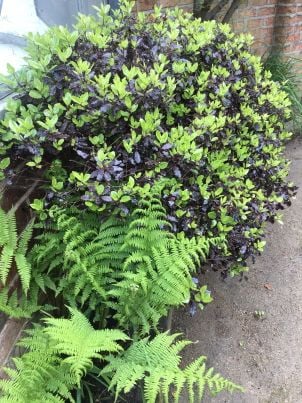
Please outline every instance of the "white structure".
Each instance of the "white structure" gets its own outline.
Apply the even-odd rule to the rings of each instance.
[[[25,35],[31,32],[37,32],[42,33],[46,30],[48,25],[63,25],[72,26],[75,21],[78,12],[85,13],[95,13],[93,6],[95,5],[99,6],[103,2],[110,2],[113,7],[117,4],[117,0],[22,0],[0,0],[0,73],[5,74],[7,62],[17,68],[22,66],[25,53],[23,48],[26,43]],[[5,92],[0,83],[0,113],[3,108],[5,95]]]
[[[20,45],[25,44],[24,36],[29,32],[43,32],[47,29],[47,25],[38,18],[35,7],[34,0],[3,0],[2,3],[0,18],[0,73],[6,73],[6,64],[9,63],[18,68],[22,63],[25,52]]]

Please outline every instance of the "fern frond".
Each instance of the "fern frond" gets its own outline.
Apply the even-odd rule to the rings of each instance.
[[[15,248],[10,245],[11,244],[7,244],[5,245],[4,245],[1,252],[0,261],[0,277],[2,284],[5,284],[14,259]]]
[[[0,311],[8,316],[18,319],[19,318],[30,318],[32,315],[34,313],[41,309],[41,305],[38,302],[38,290],[34,288],[31,292],[29,298],[24,295],[19,296],[16,290],[10,295],[7,287],[0,290]]]
[[[54,351],[52,342],[40,327],[28,332],[29,336],[20,341],[19,345],[29,350],[18,358],[13,359],[16,369],[12,370],[7,368],[6,371],[10,378],[7,380],[0,380],[0,389],[2,393],[0,400],[1,403],[29,403],[52,402],[56,403],[63,402],[75,402],[70,392],[71,388],[74,387],[75,381],[69,370],[69,366],[59,360]]]
[[[0,247],[8,243],[9,241],[9,228],[7,215],[0,207]]]
[[[23,291],[26,293],[29,287],[31,276],[31,267],[26,256],[29,242],[32,235],[33,227],[33,222],[29,223],[18,237],[17,231],[16,218],[12,210],[6,213],[0,208],[0,222],[3,226],[0,230],[1,239],[0,244],[2,247],[0,251],[0,279],[3,285],[5,285],[7,281],[8,275],[13,264],[15,262],[17,271],[21,280]]]
[[[26,257],[26,256],[20,253],[16,253],[15,256],[16,267],[19,274],[22,286],[24,292],[27,293],[27,292],[29,288],[31,277],[31,266]]]
[[[150,253],[152,247],[157,247],[164,244],[169,237],[172,236],[167,230],[170,226],[166,219],[166,213],[159,199],[155,198],[151,198],[150,200],[141,200],[141,208],[138,208],[133,212],[125,240],[122,250],[126,250],[130,253],[135,251],[147,255]]]
[[[11,211],[10,210],[7,214],[7,221],[8,229],[9,239],[7,243],[12,249],[15,249],[17,245],[18,240],[17,227],[16,219],[15,214]]]
[[[79,384],[81,378],[86,372],[88,368],[92,366],[92,359],[95,358],[101,359],[103,357],[102,352],[119,352],[122,348],[116,341],[124,341],[128,339],[124,333],[118,330],[94,330],[86,317],[78,311],[70,308],[71,315],[71,319],[60,319],[48,318],[44,320],[48,326],[45,330],[46,333],[56,344],[55,350],[59,353],[69,356],[62,361],[70,364],[72,370]]]
[[[135,330],[139,333],[148,334],[151,328],[156,328],[161,317],[166,315],[171,307],[183,305],[189,301],[193,283],[191,277],[208,253],[210,244],[204,237],[188,239],[181,236],[177,237],[168,231],[169,225],[165,218],[165,211],[157,198],[141,201],[139,207],[124,221],[114,217],[104,220],[101,224],[98,215],[86,225],[86,214],[79,210],[55,210],[52,232],[39,237],[39,245],[33,248],[33,271],[47,272],[53,279],[57,275],[54,287],[57,294],[61,294],[71,307],[92,307],[99,312],[98,305],[115,310],[114,317],[123,328]]]
[[[132,253],[125,259],[120,277],[111,287],[107,294],[114,297],[116,302],[110,305],[117,311],[114,317],[118,320],[121,325],[127,328],[130,324],[136,328],[140,329],[143,334],[147,334],[152,327],[156,327],[161,317],[166,315],[171,307],[180,306],[189,301],[190,297],[190,292],[193,287],[192,276],[199,266],[202,259],[201,253],[208,254],[208,244],[202,240],[195,240],[177,239],[169,233],[159,246],[151,247],[151,251],[142,253],[141,250]],[[162,239],[166,231],[162,230]]]
[[[181,358],[178,353],[190,342],[186,341],[175,348],[175,340],[179,335],[170,335],[167,333],[158,334],[152,341],[148,338],[134,342],[130,347],[118,356],[111,356],[107,357],[108,364],[102,369],[101,374],[111,378],[110,389],[115,389],[117,398],[121,392],[127,393],[136,384],[143,379],[144,383],[144,394],[145,400],[149,403],[155,403],[158,396],[162,395],[167,403],[178,402],[181,392],[185,389],[188,391],[190,403],[193,403],[197,393],[196,388],[198,389],[198,396],[199,402],[202,398],[205,386],[213,393],[219,392],[223,390],[233,391],[242,391],[241,387],[227,380],[218,374],[214,374],[212,369],[206,371],[205,362],[205,357],[201,357],[183,369],[179,366]],[[172,398],[171,389],[175,391],[173,400]]]
[[[106,329],[95,331],[85,316],[76,310],[70,309],[72,319],[59,319],[49,318],[45,320],[47,327],[38,326],[27,331],[25,335],[18,344],[27,350],[21,357],[14,359],[15,369],[7,368],[6,371],[11,379],[5,380],[0,380],[0,389],[1,393],[0,402],[20,403],[61,402],[74,402],[71,391],[79,385],[82,376],[92,364],[94,358],[104,358],[110,353],[122,352],[122,347],[117,343],[129,339],[122,331]]]
[[[27,253],[28,249],[28,244],[32,237],[34,222],[34,220],[32,220],[25,228],[21,233],[18,240],[17,253],[24,255]]]

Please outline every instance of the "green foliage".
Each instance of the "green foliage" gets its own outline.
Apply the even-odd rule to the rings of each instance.
[[[0,399],[0,403],[39,403],[42,401],[49,403],[75,402],[70,392],[76,383],[74,377],[70,372],[70,366],[57,356],[54,348],[54,344],[45,333],[41,327],[27,332],[29,337],[24,337],[19,344],[29,350],[20,357],[14,359],[15,369],[7,368],[5,369],[10,379],[0,381],[0,389],[2,392]]]
[[[26,253],[28,248],[28,244],[32,234],[33,223],[28,224],[24,230],[18,236],[15,214],[11,211],[7,213],[2,209],[0,207],[0,278],[2,285],[6,284],[9,272],[14,263],[20,278],[23,290],[26,294],[28,290],[31,276],[31,267],[26,257]]]
[[[137,209],[124,220],[113,218],[100,222],[96,213],[85,213],[76,209],[67,210],[53,209],[50,214],[54,217],[54,224],[51,230],[42,234],[31,252],[32,266],[51,276],[52,283],[48,282],[53,290],[65,300],[67,304],[96,312],[94,320],[104,321],[109,309],[113,311],[112,315],[123,329],[127,328],[148,334],[151,327],[157,327],[161,317],[166,315],[171,307],[189,303],[191,290],[195,287],[191,277],[206,257],[211,243],[202,237],[187,239],[182,236],[177,237],[168,231],[169,225],[165,218],[164,211],[157,199],[142,201]],[[214,239],[210,242],[218,244],[221,239]]]
[[[175,342],[179,334],[170,335],[166,333],[158,334],[153,340],[146,338],[133,343],[128,349],[118,356],[110,356],[106,359],[110,362],[100,373],[111,377],[110,389],[115,389],[116,393],[116,399],[122,391],[126,393],[130,391],[138,382],[143,381],[144,396],[147,403],[155,403],[158,396],[161,395],[164,399],[165,403],[173,402],[178,402],[180,395],[183,390],[188,390],[189,402],[201,401],[205,388],[209,388],[212,393],[215,394],[223,390],[234,391],[243,389],[227,380],[218,374],[213,374],[213,368],[206,369],[205,362],[205,357],[201,357],[191,363],[184,368],[180,367],[181,357],[179,353],[191,342],[184,340]]]
[[[177,237],[168,231],[169,225],[165,218],[164,211],[158,199],[143,200],[127,219],[121,220],[113,217],[100,221],[98,214],[90,212],[84,213],[76,208],[64,209],[52,208],[50,212],[52,223],[35,226],[44,228],[28,257],[32,265],[32,274],[36,280],[36,288],[29,287],[29,294],[36,300],[40,290],[47,290],[48,298],[53,292],[58,303],[70,302],[74,307],[81,306],[86,315],[70,307],[71,318],[45,318],[45,327],[39,326],[27,332],[29,336],[21,340],[20,345],[28,350],[19,358],[14,358],[15,369],[5,369],[11,379],[0,381],[1,396],[0,402],[29,403],[74,401],[73,390],[81,387],[86,375],[98,368],[99,376],[117,396],[138,386],[139,381],[144,380],[145,399],[149,403],[155,402],[156,396],[162,393],[167,401],[172,386],[176,388],[175,401],[183,389],[187,389],[190,397],[193,402],[195,384],[199,389],[197,398],[201,399],[205,386],[214,392],[240,390],[238,386],[207,369],[202,357],[183,370],[179,368],[180,357],[178,353],[190,342],[173,342],[178,335],[159,334],[153,339],[140,339],[141,334],[150,334],[151,328],[157,328],[160,318],[166,314],[170,308],[189,302],[191,291],[197,291],[191,276],[209,252],[209,242],[202,237],[188,239],[181,235]],[[20,301],[15,294],[11,298],[10,308],[16,316],[22,309],[25,293]],[[106,328],[107,318],[116,320],[117,329]],[[95,330],[86,317],[92,317],[101,330]],[[28,312],[31,302],[29,297],[26,306]],[[128,335],[134,338],[130,345]],[[108,364],[103,369],[102,360]]]
[[[128,338],[124,333],[118,330],[105,329],[103,330],[95,330],[90,324],[88,320],[84,315],[77,311],[70,309],[71,313],[71,319],[53,319],[55,318],[44,319],[47,325],[45,332],[55,344],[53,348],[58,353],[68,357],[61,361],[70,365],[70,370],[79,384],[82,377],[93,364],[93,359],[104,360],[105,353],[112,352],[118,353],[122,348],[116,341],[126,341]]]
[[[15,318],[29,318],[36,312],[40,310],[43,306],[39,302],[40,289],[37,284],[32,284],[27,295],[16,290],[12,291],[7,287],[2,288],[0,292],[0,311],[8,316]],[[50,308],[46,304],[42,309],[46,310]]]
[[[265,59],[264,63],[264,67],[271,73],[271,79],[280,84],[281,89],[287,93],[291,103],[292,114],[291,114],[295,130],[300,130],[302,122],[302,107],[301,94],[299,88],[301,88],[301,78],[298,72],[298,64],[299,60],[289,57],[285,58],[281,53],[281,51],[274,51],[269,54]]]
[[[171,388],[175,388],[173,401],[177,402],[183,389],[187,389],[190,397],[190,403],[194,401],[195,393],[200,402],[206,387],[215,394],[223,390],[234,391],[243,389],[218,374],[213,374],[213,369],[206,369],[205,362],[205,357],[201,357],[182,370],[179,365],[181,358],[179,354],[184,347],[191,343],[185,340],[174,342],[179,334],[171,335],[164,333],[155,336],[152,340],[148,338],[133,342],[124,352],[121,343],[129,339],[126,334],[118,330],[105,329],[101,330],[94,330],[84,315],[77,311],[71,309],[71,319],[61,319],[47,318],[45,327],[40,326],[28,331],[28,336],[23,338],[18,344],[28,350],[19,358],[14,359],[16,369],[6,368],[10,380],[0,380],[0,389],[3,393],[0,399],[0,403],[37,403],[43,401],[50,403],[57,403],[65,401],[75,402],[71,392],[80,382],[83,376],[93,366],[93,360],[104,360],[109,363],[101,370],[100,375],[105,380],[110,379],[109,390],[115,390],[116,399],[122,392],[129,393],[142,379],[144,383],[144,393],[147,403],[155,403],[157,395],[162,394],[166,402],[170,402],[169,396]]]
[[[18,234],[15,214],[13,210],[7,212],[0,208],[0,277],[2,285],[0,291],[0,311],[11,317],[18,318],[30,318],[34,312],[36,312],[41,308],[40,299],[41,290],[45,292],[46,284],[49,288],[53,284],[50,278],[43,273],[38,265],[33,268],[29,257],[29,245],[31,240],[34,224],[33,220]],[[12,269],[16,269],[21,286],[14,289],[18,284],[17,280],[12,288],[8,283],[9,275]],[[52,308],[50,305],[44,304],[44,310],[48,310]]]
[[[75,402],[70,391],[78,385],[82,376],[92,364],[94,358],[103,358],[110,353],[117,352],[123,348],[117,343],[127,340],[127,336],[119,330],[94,330],[84,315],[71,309],[71,319],[55,319],[51,318],[44,320],[48,326],[36,328],[26,332],[30,335],[20,341],[19,345],[29,350],[19,358],[14,359],[16,369],[5,368],[10,380],[0,380],[0,388],[4,394],[0,399],[0,403],[38,403],[42,402],[57,403],[66,401]]]
[[[213,301],[213,297],[211,296],[211,292],[208,290],[206,285],[205,285],[196,290],[196,291],[194,295],[194,301],[198,304],[199,308],[203,310],[205,305],[206,305],[212,302]]]

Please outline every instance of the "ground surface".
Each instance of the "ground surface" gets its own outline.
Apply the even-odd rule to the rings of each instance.
[[[292,161],[291,178],[300,188],[292,206],[284,212],[283,226],[276,224],[267,228],[267,244],[265,252],[257,260],[255,265],[251,265],[247,281],[238,282],[238,279],[221,280],[218,273],[210,272],[205,275],[204,282],[212,292],[214,301],[203,311],[190,318],[187,312],[179,311],[174,314],[173,330],[180,330],[191,340],[200,342],[187,348],[184,352],[184,360],[188,362],[200,355],[207,355],[208,365],[213,366],[224,376],[246,387],[245,394],[221,394],[215,398],[206,396],[204,403],[302,403],[302,140],[295,140],[288,145],[287,154]],[[266,312],[263,320],[255,318],[254,312],[259,310]],[[182,403],[187,403],[187,398],[184,398]]]

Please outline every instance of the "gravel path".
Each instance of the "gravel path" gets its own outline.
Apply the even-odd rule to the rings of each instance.
[[[297,139],[288,144],[287,155],[292,161],[290,177],[300,189],[291,207],[284,212],[283,226],[277,224],[267,226],[267,243],[265,251],[257,260],[255,265],[251,265],[247,280],[229,279],[222,281],[218,273],[210,272],[205,275],[204,282],[212,292],[214,300],[203,312],[198,312],[194,318],[190,318],[187,312],[180,310],[174,316],[173,330],[182,332],[192,341],[201,340],[185,350],[184,362],[188,362],[200,355],[207,355],[209,365],[213,366],[224,376],[244,386],[246,390],[245,394],[221,394],[214,398],[207,396],[203,402],[208,403],[302,403],[302,140]],[[254,311],[264,311],[264,319],[255,318]],[[185,397],[182,403],[188,403]]]

